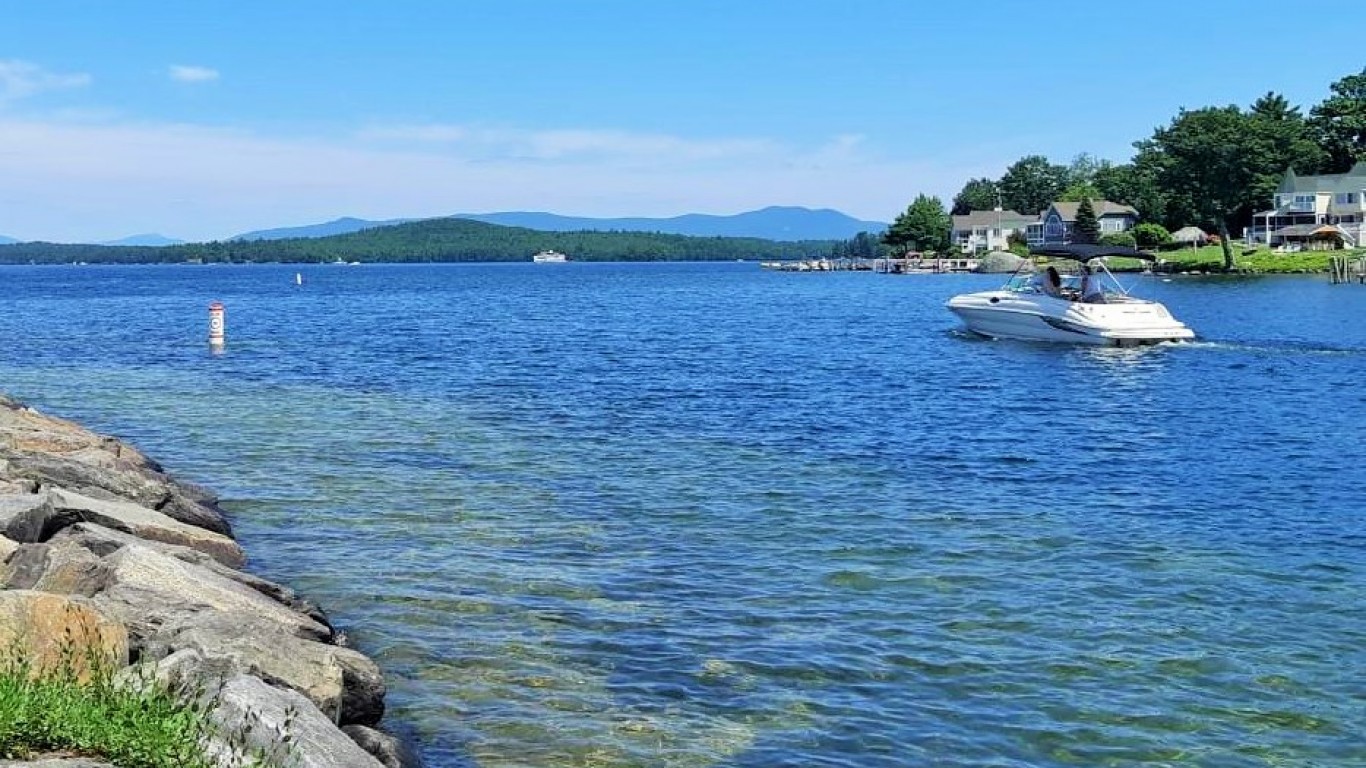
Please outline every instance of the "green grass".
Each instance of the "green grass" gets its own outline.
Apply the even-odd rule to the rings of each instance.
[[[15,653],[8,653],[8,659],[0,668],[0,759],[20,759],[50,753],[107,760],[125,768],[209,768],[201,747],[201,737],[208,732],[209,724],[203,711],[180,703],[169,691],[157,686],[128,687],[116,685],[107,664],[95,664],[90,675],[77,674],[78,664],[64,663],[54,670],[35,671]]]
[[[1356,257],[1366,253],[1363,249],[1352,251],[1305,251],[1294,253],[1277,253],[1263,247],[1251,251],[1240,244],[1233,244],[1235,269],[1260,273],[1282,273],[1327,272],[1329,257],[1346,255]],[[1222,271],[1224,262],[1222,248],[1218,245],[1208,245],[1195,249],[1188,248],[1170,251],[1160,251],[1156,254],[1174,267],[1178,271]]]

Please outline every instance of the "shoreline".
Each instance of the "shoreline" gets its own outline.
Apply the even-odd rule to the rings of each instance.
[[[73,636],[72,614],[101,626],[99,641],[120,669],[136,669],[182,691],[212,692],[209,715],[221,737],[206,745],[206,752],[221,765],[233,765],[233,739],[269,754],[288,753],[299,768],[334,766],[413,768],[422,764],[406,741],[383,730],[386,684],[376,662],[350,647],[323,610],[289,588],[242,571],[247,559],[212,491],[177,480],[132,445],[39,411],[0,393],[0,633],[26,662],[40,662],[44,653]],[[62,616],[53,617],[54,600],[61,604]]]

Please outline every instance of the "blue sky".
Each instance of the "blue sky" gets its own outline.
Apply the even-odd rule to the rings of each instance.
[[[0,0],[0,234],[29,239],[92,241],[151,231],[191,240],[226,237],[251,229],[313,223],[345,215],[382,219],[521,209],[591,216],[670,216],[689,212],[732,213],[773,205],[828,206],[864,219],[890,220],[921,191],[950,198],[970,176],[995,176],[1020,156],[1040,152],[1061,163],[1082,152],[1118,161],[1181,108],[1249,102],[1271,89],[1307,109],[1327,96],[1329,83],[1362,68],[1359,48],[1294,39],[1303,24],[1272,2],[1053,2],[933,3],[852,0],[651,2],[647,0],[380,2],[101,2]]]

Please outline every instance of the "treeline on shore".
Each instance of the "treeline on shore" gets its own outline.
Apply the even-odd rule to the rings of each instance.
[[[1251,222],[1253,214],[1271,208],[1275,191],[1288,168],[1302,175],[1345,173],[1357,162],[1366,161],[1366,69],[1332,82],[1327,98],[1304,113],[1282,95],[1270,91],[1246,108],[1234,105],[1184,109],[1148,137],[1134,142],[1135,153],[1127,163],[1114,163],[1083,153],[1064,165],[1041,155],[1027,155],[1009,166],[1000,178],[969,179],[947,208],[937,197],[921,194],[899,215],[882,240],[894,250],[944,251],[950,248],[951,216],[999,207],[1032,217],[1056,201],[1106,200],[1135,207],[1141,221],[1173,231],[1190,225],[1218,233],[1224,245]],[[859,250],[869,244],[849,242],[848,249]],[[1224,247],[1225,261],[1231,264],[1231,249]]]
[[[196,262],[209,263],[317,263],[339,261],[404,263],[529,261],[535,252],[554,249],[577,261],[713,261],[799,259],[823,257],[831,248],[830,241],[780,242],[756,238],[704,237],[638,232],[547,232],[454,218],[424,220],[325,237],[243,241],[216,241],[168,246],[108,246],[77,244],[23,243],[0,246],[0,264],[107,263],[132,264]]]

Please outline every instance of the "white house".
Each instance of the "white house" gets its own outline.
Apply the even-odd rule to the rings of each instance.
[[[1357,163],[1346,173],[1298,177],[1291,168],[1287,170],[1273,196],[1272,209],[1254,214],[1252,224],[1244,233],[1248,244],[1261,243],[1271,246],[1284,246],[1318,239],[1337,240],[1349,247],[1358,247],[1366,243],[1366,160]]]
[[[1003,210],[997,209],[988,211],[972,211],[965,215],[952,215],[951,243],[959,252],[970,254],[1008,249],[1008,237],[1014,233],[1023,233],[1035,219],[1012,210]]]

